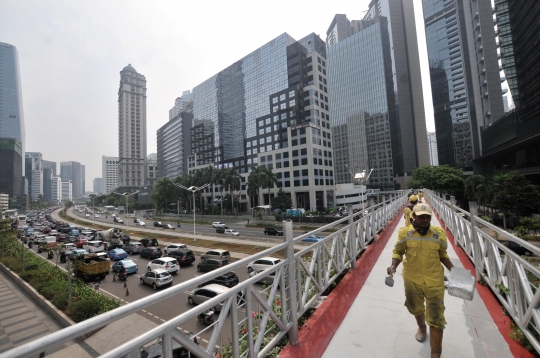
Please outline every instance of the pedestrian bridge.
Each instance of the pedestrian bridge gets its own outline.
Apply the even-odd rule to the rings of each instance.
[[[407,199],[403,192],[386,195],[383,203],[372,206],[366,215],[349,213],[348,217],[304,235],[293,237],[292,222],[284,222],[284,242],[262,252],[119,308],[0,354],[0,358],[34,356],[179,294],[228,271],[243,267],[256,259],[281,253],[285,258],[280,264],[239,284],[228,292],[197,306],[127,342],[119,342],[117,347],[100,355],[104,357],[140,357],[142,347],[158,340],[162,345],[165,357],[172,357],[173,345],[180,344],[198,357],[264,357],[273,353],[288,339],[288,345],[279,353],[279,357],[335,357],[339,356],[392,357],[429,357],[429,338],[424,344],[415,341],[416,323],[404,306],[403,285],[399,267],[394,288],[383,284],[398,229],[403,226],[402,211]],[[434,209],[433,224],[446,228],[450,244],[448,251],[453,264],[471,270],[478,280],[474,300],[468,301],[445,295],[447,327],[444,334],[443,356],[470,357],[491,357],[534,356],[509,338],[511,318],[528,339],[533,350],[540,353],[539,329],[540,271],[532,262],[517,255],[490,235],[493,231],[514,240],[540,257],[540,249],[527,243],[480,219],[477,215],[475,203],[471,203],[471,212],[466,212],[455,206],[454,199],[425,189],[427,203]],[[175,328],[221,302],[224,306],[216,323],[208,329],[213,331],[207,344],[198,345]],[[296,252],[293,245],[311,234],[318,234],[323,240]],[[262,276],[275,274],[274,284],[261,294],[255,284]],[[223,340],[226,320],[231,335]],[[216,346],[220,341],[231,341],[230,347]]]

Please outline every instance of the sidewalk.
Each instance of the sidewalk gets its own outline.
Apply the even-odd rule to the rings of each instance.
[[[359,264],[356,270],[343,280],[346,285],[335,290],[300,330],[300,344],[294,347],[288,346],[279,357],[305,356],[330,358],[338,357],[430,357],[429,337],[425,343],[418,343],[414,337],[417,330],[416,322],[413,316],[409,314],[404,304],[405,299],[403,287],[402,266],[396,271],[394,288],[385,285],[386,270],[391,262],[392,250],[397,238],[398,231],[403,225],[402,218],[398,215],[399,223],[393,231],[382,234],[376,243],[358,260]],[[467,301],[445,294],[445,316],[447,323],[444,333],[443,348],[443,357],[513,357],[507,342],[503,337],[478,292],[472,301]],[[459,267],[463,267],[453,247],[449,242],[448,253],[453,264]],[[432,224],[441,226],[435,214],[432,218]],[[377,250],[382,251],[377,259]]]

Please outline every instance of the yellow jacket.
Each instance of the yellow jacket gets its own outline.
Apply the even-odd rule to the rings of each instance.
[[[420,202],[421,200],[422,202],[423,196],[424,198],[424,193],[423,192],[419,192],[418,197]]]
[[[444,268],[440,261],[442,258],[449,258],[447,251],[447,239],[444,231],[442,228],[431,225],[427,234],[422,236],[416,231],[412,225],[399,229],[397,241],[394,247],[392,258],[403,261],[403,278],[404,277],[418,284],[424,284],[428,286],[444,286]],[[405,259],[403,260],[403,255],[405,255]]]
[[[406,207],[404,211],[405,227],[406,227],[412,224],[413,218],[413,211],[408,207]]]

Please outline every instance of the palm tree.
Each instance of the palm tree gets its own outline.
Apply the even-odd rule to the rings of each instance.
[[[210,188],[211,192],[211,200],[212,216],[214,213],[214,195],[215,189],[214,191],[215,180],[215,176],[218,171],[215,167],[211,166],[210,166],[203,168],[203,174],[204,182],[212,184]]]
[[[278,184],[277,176],[273,173],[272,168],[262,167],[262,181],[261,183],[263,187],[267,187],[268,189],[269,206],[271,209],[271,200],[270,189],[275,187],[273,186]]]
[[[240,189],[241,178],[240,174],[238,174],[234,168],[226,168],[223,172],[223,182],[224,186],[228,186],[230,191],[232,204],[232,210],[234,216],[234,201],[232,197],[232,191]],[[222,188],[222,193],[223,191],[223,187]]]
[[[251,172],[248,177],[248,186],[247,191],[250,198],[257,198],[257,204],[259,204],[259,190],[262,185],[263,178],[262,169],[264,168],[258,165],[251,167]]]

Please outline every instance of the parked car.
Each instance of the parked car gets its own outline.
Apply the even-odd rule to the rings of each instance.
[[[226,235],[238,236],[240,235],[238,231],[230,229],[226,229],[224,233]]]
[[[112,269],[115,273],[119,271],[122,266],[126,269],[126,273],[134,273],[138,272],[138,266],[133,260],[129,259],[125,259],[115,263],[112,265]]]
[[[155,221],[154,223],[154,227],[162,227],[163,225],[163,223],[159,221]]]
[[[221,227],[216,228],[216,233],[218,233],[225,234],[225,230],[229,228],[225,225],[224,225]]]
[[[184,265],[188,265],[192,264],[195,260],[195,256],[191,250],[187,249],[177,249],[177,250],[169,252],[167,256],[170,257],[176,258],[180,266]]]
[[[175,227],[169,224],[163,224],[162,227],[164,229],[175,230]]]
[[[179,265],[177,259],[170,257],[163,257],[154,260],[148,263],[147,267],[147,271],[152,271],[155,269],[164,269],[168,270],[171,274],[176,274],[178,271],[180,266]]]
[[[264,269],[274,266],[281,262],[281,260],[277,258],[269,257],[265,257],[263,258],[255,261],[249,264],[248,263],[247,269],[248,267],[248,272],[250,273],[257,270]]]
[[[124,222],[121,218],[115,217],[114,217],[113,221],[116,223],[120,224],[124,224]]]
[[[125,253],[132,254],[139,254],[143,249],[143,247],[141,243],[137,242],[129,242],[123,246],[123,250],[127,252]]]
[[[173,278],[170,272],[166,269],[161,268],[157,268],[147,272],[141,275],[140,282],[142,286],[146,284],[152,286],[153,289],[156,290],[161,287],[168,285],[172,285],[173,281]]]
[[[261,275],[261,279],[256,282],[263,284],[273,284],[273,283],[275,279],[276,272],[274,272],[270,274],[263,277],[263,275]],[[251,277],[261,274],[266,269],[261,269],[259,270],[253,271],[248,275]]]
[[[164,254],[167,255],[169,251],[170,252],[175,251],[179,249],[186,249],[188,248],[187,245],[183,244],[170,244],[172,245],[168,245],[164,250]]]
[[[221,222],[213,222],[212,225],[213,228],[216,228],[225,226],[225,224]]]
[[[225,250],[217,249],[212,249],[214,250],[207,251],[205,254],[201,255],[201,261],[203,261],[209,259],[224,259],[228,261],[230,259],[230,255],[229,251]]]
[[[197,270],[200,272],[207,272],[215,270],[220,268],[228,264],[228,261],[224,259],[206,259],[208,260],[200,261],[197,265]]]
[[[273,227],[268,227],[264,229],[264,234],[267,235],[272,235],[283,236],[283,231]]]
[[[214,278],[198,286],[198,287],[202,287],[206,286],[210,284],[217,284],[222,285],[228,287],[232,287],[236,286],[239,282],[238,276],[233,272],[229,272]]]
[[[532,256],[533,252],[526,248],[520,245],[514,241],[500,240],[500,242],[514,252],[519,255]]]
[[[151,259],[161,258],[162,254],[161,248],[157,247],[145,247],[142,251],[141,249],[140,255],[141,257],[145,257]]]
[[[156,247],[159,245],[157,239],[153,238],[144,238],[140,240],[140,242],[143,246],[144,247],[148,247],[152,246]]]
[[[324,239],[315,235],[311,235],[301,240],[301,242],[318,242]]]
[[[111,260],[115,261],[120,260],[126,259],[128,255],[127,252],[122,249],[118,248],[109,250],[107,254]]]
[[[141,358],[160,358],[164,357],[162,343],[163,342],[159,341],[146,348],[141,351]],[[190,357],[194,358],[195,356],[182,346],[178,342],[173,339],[172,342],[172,354],[173,358],[186,358]],[[197,340],[193,333],[181,333],[196,344],[199,345]]]
[[[230,290],[230,288],[216,284],[212,284],[196,289],[190,292],[188,298],[188,304],[193,305],[203,303],[221,294],[225,293]],[[222,301],[214,307],[214,311],[217,312],[221,311],[224,301]]]

